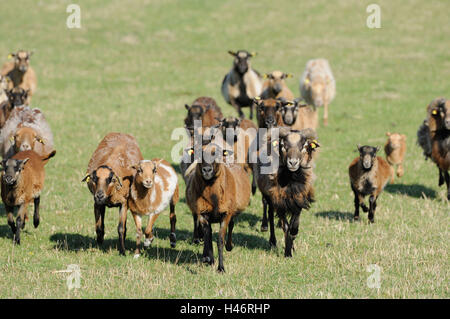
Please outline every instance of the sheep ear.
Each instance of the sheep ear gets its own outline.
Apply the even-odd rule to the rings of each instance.
[[[90,174],[88,174],[90,173],[86,174],[84,178],[83,178],[81,182],[89,182],[90,178]]]
[[[229,150],[223,150],[223,156],[228,156],[233,155],[233,151]]]
[[[191,107],[187,104],[185,104],[186,111],[187,110],[191,109],[189,108]]]
[[[305,86],[309,86],[310,82],[310,79],[307,77],[305,77],[303,82]]]
[[[116,180],[118,183],[120,187],[122,187],[122,183],[121,178],[114,173],[114,175],[116,179]]]
[[[251,52],[250,55],[250,57],[255,57],[257,54],[257,52]]]
[[[375,154],[378,153],[379,149],[380,151],[380,146],[376,146]]]
[[[41,138],[43,137],[37,136],[36,135],[36,140],[40,143],[44,145],[45,145],[45,143],[43,139]]]
[[[11,53],[8,55],[8,59],[10,59],[16,56],[16,54],[15,53]]]
[[[236,52],[230,51],[229,49],[228,53],[233,56],[235,57],[236,56]]]
[[[361,145],[359,144],[357,144],[357,148],[358,152],[361,152]]]
[[[29,158],[25,158],[25,159],[20,161],[19,165],[19,169],[23,169],[24,165],[28,162]]]
[[[285,77],[289,78],[293,78],[295,76],[291,73],[289,73],[285,75],[287,76]]]
[[[269,77],[267,73],[264,73],[262,76],[263,79],[267,79]]]

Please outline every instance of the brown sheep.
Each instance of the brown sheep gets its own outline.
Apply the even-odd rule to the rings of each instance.
[[[301,95],[310,106],[311,104],[315,108],[323,106],[324,108],[324,113],[323,122],[326,127],[328,124],[328,106],[334,98],[336,93],[336,87],[335,80],[328,61],[325,59],[314,59],[308,61],[306,65],[305,70],[300,80],[300,91]]]
[[[445,181],[447,188],[447,199],[450,200],[450,176],[448,172],[450,168],[450,100],[443,98],[437,98],[430,103],[427,107],[427,118],[423,125],[419,128],[418,135],[418,143],[424,150],[425,157],[430,157],[434,163],[439,167],[439,186],[443,185]]]
[[[25,104],[27,97],[27,92],[21,88],[14,88],[6,91],[7,100],[3,101],[0,105],[0,128],[4,128],[3,127],[11,114],[15,106],[22,106]]]
[[[135,173],[131,167],[138,164],[143,158],[138,145],[134,137],[130,135],[121,133],[108,133],[99,144],[97,148],[94,152],[89,162],[86,175],[82,181],[87,182],[87,185],[94,198],[94,211],[96,223],[97,242],[102,245],[104,237],[104,223],[105,207],[119,207],[119,220],[118,229],[119,243],[118,250],[121,255],[125,255],[126,219],[127,221],[128,200],[130,191],[130,187]]]
[[[33,224],[36,229],[40,221],[39,211],[40,197],[44,184],[45,174],[44,165],[48,160],[56,154],[56,150],[45,156],[41,156],[33,151],[24,151],[16,154],[11,158],[2,160],[1,194],[7,215],[8,222],[14,236],[14,240],[16,244],[20,244],[20,231],[24,228],[26,220],[28,220],[28,214],[27,209],[29,204],[34,201],[34,209]],[[13,214],[15,207],[18,207],[18,213],[14,223]]]
[[[195,171],[187,181],[186,190],[186,201],[193,215],[196,215],[199,225],[203,231],[204,244],[203,257],[203,262],[210,264],[214,264],[214,257],[212,243],[212,234],[211,223],[220,223],[220,227],[218,239],[218,244],[219,260],[218,271],[222,272],[225,271],[223,263],[223,248],[225,240],[225,236],[228,227],[228,233],[226,247],[228,251],[232,251],[232,232],[234,225],[234,217],[241,212],[248,206],[250,199],[251,187],[248,176],[241,165],[225,163],[228,159],[227,156],[232,155],[232,151],[223,149],[215,143],[210,143],[202,146],[202,161],[190,166],[188,170]]]
[[[242,165],[248,174],[252,176],[252,166],[250,162],[250,152],[256,152],[257,127],[253,122],[247,119],[241,119],[234,117],[227,117],[220,120],[220,123],[222,131],[222,136],[233,149],[235,162]],[[252,194],[254,194],[256,190],[256,182],[253,177],[252,186]],[[226,133],[231,131],[231,135],[229,137]]]
[[[365,146],[358,146],[358,149],[360,156],[354,159],[349,166],[349,172],[351,188],[354,193],[354,200],[355,208],[354,219],[359,221],[359,207],[361,206],[364,212],[369,212],[368,217],[370,223],[374,223],[374,216],[376,208],[376,201],[388,182],[391,176],[391,169],[388,163],[382,158],[375,154],[379,151],[379,147]],[[364,203],[364,197],[369,195],[369,209]]]
[[[191,106],[185,104],[185,107],[188,112],[187,116],[184,121],[186,127],[191,127],[195,125],[194,121],[198,121],[201,120],[201,127],[208,127],[213,126],[218,124],[217,118],[221,118],[223,116],[220,108],[214,99],[209,97],[201,97],[194,100]]]
[[[318,115],[317,110],[313,107],[305,103],[301,99],[296,99],[292,101],[283,99],[281,102],[281,106],[279,110],[280,115],[278,119],[278,126],[288,126],[295,130],[300,130],[310,128],[316,130],[318,126]]]
[[[176,243],[175,227],[176,223],[175,206],[179,198],[178,180],[176,172],[168,162],[162,159],[155,159],[151,160],[143,160],[131,168],[136,171],[130,191],[130,196],[128,201],[128,205],[133,216],[135,222],[137,233],[135,258],[140,256],[140,244],[142,236],[142,216],[146,215],[149,216],[148,223],[145,232],[145,238],[144,246],[148,248],[154,239],[154,236],[152,231],[154,223],[158,217],[160,213],[170,205],[170,216],[171,232],[169,237],[171,247],[174,248]]]
[[[265,155],[271,150],[270,155],[267,156],[270,161],[271,166],[274,166],[270,172],[264,172],[263,169],[267,166],[263,162],[260,154],[257,168],[255,171],[258,186],[268,207],[270,230],[270,245],[276,247],[276,241],[274,225],[274,212],[275,210],[281,222],[281,226],[284,232],[285,238],[285,257],[292,257],[293,242],[298,232],[300,214],[303,209],[309,209],[314,200],[314,193],[313,182],[314,178],[313,169],[313,154],[320,145],[317,141],[315,132],[310,129],[299,131],[284,127],[279,129],[279,134],[278,138],[272,134],[267,140],[267,144],[262,147],[260,151],[265,150]]]
[[[384,147],[385,152],[387,161],[391,167],[391,183],[394,183],[395,167],[397,164],[397,170],[396,174],[399,178],[403,176],[404,172],[403,163],[406,150],[406,135],[397,133],[393,133],[387,132],[388,139]]]
[[[20,87],[27,91],[28,91],[26,102],[25,104],[30,105],[32,95],[36,92],[37,80],[36,75],[33,69],[29,64],[29,60],[33,52],[30,52],[21,50],[16,53],[11,53],[10,56],[15,60],[6,62],[3,66],[0,75],[7,76],[11,79],[10,88],[15,87]]]
[[[279,110],[282,104],[282,101],[274,99],[262,99],[258,97],[252,102],[256,105],[257,111],[256,109],[257,116],[258,128],[264,128],[269,129],[277,126],[280,121],[280,115]]]
[[[290,78],[294,75],[290,74],[284,73],[280,71],[274,71],[263,75],[263,79],[267,79],[263,84],[262,92],[260,96],[263,99],[267,99],[271,98],[275,99],[282,98],[286,100],[291,101],[295,98],[292,92],[288,87],[285,82],[285,78]]]
[[[49,125],[40,109],[36,108],[32,109],[27,106],[17,106],[19,107],[14,107],[0,133],[0,153],[3,158],[9,158],[17,152],[31,149],[42,156],[49,153],[54,149],[53,140],[53,136]]]
[[[241,109],[243,107],[250,107],[250,119],[253,119],[253,105],[252,100],[261,94],[262,90],[262,80],[260,74],[251,67],[250,58],[254,57],[257,53],[250,53],[245,50],[239,50],[236,52],[228,51],[228,53],[234,57],[233,67],[225,76],[222,83],[221,90],[222,95],[227,103],[233,106],[236,110],[240,118],[244,118],[244,114]]]

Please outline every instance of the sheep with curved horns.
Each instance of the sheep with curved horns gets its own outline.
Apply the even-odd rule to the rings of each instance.
[[[119,218],[118,231],[119,241],[118,250],[121,255],[125,255],[126,222],[127,220],[128,200],[130,193],[130,188],[135,172],[131,167],[139,163],[144,158],[134,137],[128,134],[118,133],[108,133],[102,140],[92,155],[89,162],[86,174],[82,181],[87,183],[89,189],[93,196],[94,202],[94,210],[97,239],[98,244],[102,244],[104,237],[104,229],[105,207],[119,207]]]
[[[240,118],[244,118],[244,114],[241,110],[242,107],[250,107],[250,119],[253,119],[253,98],[260,95],[262,91],[262,80],[260,74],[250,66],[250,58],[254,57],[257,53],[250,53],[245,50],[238,50],[237,52],[229,51],[227,52],[234,57],[233,67],[224,78],[222,84],[221,91],[225,101],[236,109]]]

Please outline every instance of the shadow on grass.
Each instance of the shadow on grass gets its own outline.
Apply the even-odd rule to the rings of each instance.
[[[324,212],[320,212],[313,214],[317,217],[326,218],[332,220],[348,220],[353,221],[354,213],[349,212],[329,211],[322,211]]]
[[[8,238],[12,240],[13,238],[13,234],[9,225],[7,224],[3,225],[0,225],[0,237],[3,238]]]
[[[62,233],[58,233],[50,236],[50,240],[56,243],[53,249],[57,249],[69,251],[78,251],[82,249],[96,248],[104,252],[112,251],[118,255],[117,247],[118,243],[118,238],[105,239],[102,245],[98,245],[94,236],[92,237],[78,234]],[[144,249],[143,244],[141,252],[142,257],[152,259],[162,259],[169,262],[177,264],[194,263],[198,263],[199,257],[196,252],[188,249],[178,250],[175,248],[164,248],[160,247],[154,242],[149,248]],[[133,255],[136,246],[136,242],[127,238],[125,242],[126,255]],[[170,240],[167,238],[161,238],[161,236],[154,241],[160,240]]]
[[[394,194],[403,194],[412,197],[419,198],[423,198],[425,194],[425,196],[432,199],[436,198],[437,194],[435,190],[419,184],[413,184],[409,185],[401,184],[388,184],[385,189],[388,192]]]
[[[261,212],[261,216],[256,216],[255,214],[243,212],[234,218],[237,224],[239,224],[243,222],[247,222],[251,228],[252,227],[253,227],[262,221],[262,214]]]

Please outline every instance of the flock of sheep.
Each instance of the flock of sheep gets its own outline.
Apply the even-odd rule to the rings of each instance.
[[[328,107],[335,95],[335,81],[327,59],[309,60],[300,79],[300,98],[295,98],[285,83],[285,79],[293,75],[278,71],[262,75],[252,68],[249,60],[256,54],[240,50],[236,52],[228,51],[233,57],[233,66],[223,81],[221,89],[224,99],[236,109],[238,117],[224,117],[215,100],[209,97],[199,97],[190,105],[185,105],[187,113],[184,123],[189,142],[183,151],[180,168],[186,187],[185,199],[193,217],[193,243],[204,242],[203,262],[214,264],[211,223],[219,223],[218,250],[218,271],[224,271],[223,248],[231,251],[234,218],[249,205],[251,196],[259,189],[263,199],[262,231],[270,230],[270,245],[276,246],[274,214],[278,216],[285,238],[285,257],[292,257],[293,243],[298,231],[300,213],[314,202],[314,168],[320,146],[316,132],[318,125],[318,107],[324,107],[323,125],[328,125]],[[128,210],[132,212],[137,232],[135,258],[141,254],[142,216],[148,216],[144,244],[146,248],[154,241],[153,226],[160,213],[170,206],[170,243],[173,248],[176,244],[176,220],[175,207],[179,199],[178,179],[175,169],[163,159],[144,160],[135,137],[121,133],[109,133],[101,141],[90,159],[84,180],[93,196],[97,243],[103,244],[105,207],[119,207],[119,253],[125,254],[126,223]],[[1,194],[15,243],[20,244],[20,232],[28,219],[27,206],[34,201],[34,227],[39,226],[39,203],[45,175],[44,166],[56,152],[53,147],[53,136],[42,112],[29,106],[36,87],[36,76],[29,64],[30,52],[20,51],[9,56],[13,59],[4,64],[0,77],[0,149],[2,158]],[[359,208],[368,213],[369,222],[374,222],[377,198],[389,181],[404,174],[403,164],[406,148],[406,135],[387,132],[388,139],[385,146],[386,160],[377,155],[379,147],[358,145],[359,156],[352,161],[349,167],[350,186],[354,193],[355,220],[359,219]],[[418,144],[423,148],[425,156],[435,162],[439,169],[439,186],[446,182],[450,200],[450,100],[438,97],[427,106],[427,117],[418,132]],[[241,107],[250,107],[250,120],[244,118]],[[14,222],[13,213],[18,208],[17,218]],[[256,112],[257,125],[253,121],[253,112]],[[363,202],[368,195],[369,207]]]

